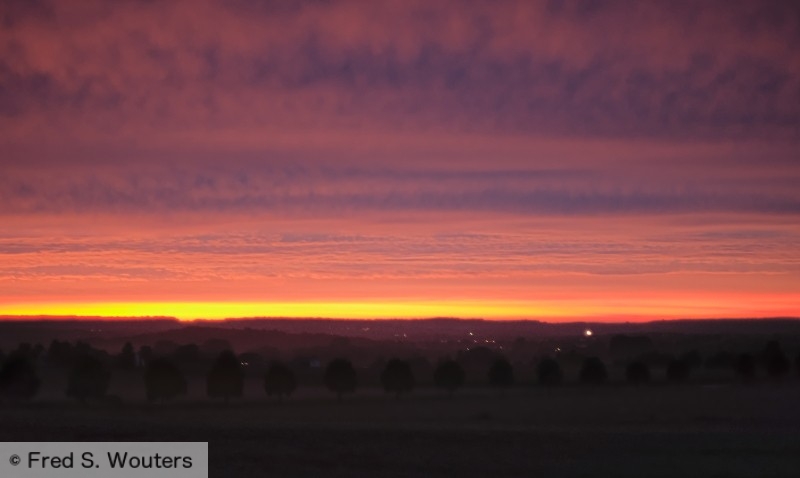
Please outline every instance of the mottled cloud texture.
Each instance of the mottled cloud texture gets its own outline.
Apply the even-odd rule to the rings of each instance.
[[[204,129],[277,128],[382,128],[407,131],[445,130],[467,132],[733,138],[742,135],[797,139],[800,97],[798,50],[800,46],[799,8],[788,2],[481,2],[332,2],[86,1],[81,3],[16,0],[4,2],[0,109],[5,122],[17,127],[61,129],[69,124],[69,133],[91,137],[171,129],[189,133]]]
[[[800,191],[800,6],[786,1],[381,1],[87,1],[5,0],[0,4],[0,299],[0,315],[37,302],[224,301],[482,301],[488,304],[521,304],[529,317],[624,317],[800,315]]]

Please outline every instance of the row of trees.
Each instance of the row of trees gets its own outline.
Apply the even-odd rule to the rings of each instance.
[[[74,359],[67,378],[66,395],[81,401],[102,399],[106,396],[112,373],[107,364],[98,357],[87,354]],[[226,401],[243,396],[245,373],[240,359],[230,350],[219,354],[206,376],[206,392],[209,397]],[[144,370],[144,384],[148,401],[164,401],[187,394],[187,381],[182,370],[166,357],[149,360]],[[0,396],[14,400],[25,400],[36,396],[41,381],[32,362],[23,354],[11,354],[0,369]],[[328,363],[323,376],[325,386],[339,398],[355,391],[358,385],[358,374],[349,359],[337,358]],[[417,383],[409,361],[394,358],[388,361],[380,376],[380,381],[385,391],[399,397],[412,391]],[[291,367],[282,362],[274,361],[269,366],[264,377],[264,389],[267,395],[282,399],[291,395],[297,389],[297,380]],[[461,364],[453,360],[444,360],[434,369],[434,384],[451,395],[464,385],[466,374]],[[515,385],[514,368],[506,358],[497,358],[487,372],[488,384],[499,389],[506,389]],[[608,371],[604,362],[595,356],[584,360],[577,376],[582,384],[600,385],[608,381]],[[557,386],[563,382],[564,374],[558,361],[552,358],[545,358],[537,364],[536,375],[538,383],[544,386]],[[767,347],[766,371],[773,379],[781,379],[790,373],[790,362],[777,345]],[[630,384],[641,385],[651,381],[651,370],[644,361],[633,361],[626,366],[626,379]],[[666,378],[671,382],[684,382],[689,379],[692,367],[685,359],[674,359],[667,365]],[[735,371],[742,380],[749,381],[755,379],[757,364],[755,357],[749,354],[740,354],[736,360]],[[800,357],[798,357],[798,371],[800,371]]]

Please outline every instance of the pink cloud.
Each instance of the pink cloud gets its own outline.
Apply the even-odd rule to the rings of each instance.
[[[283,128],[337,130],[405,130],[498,131],[506,128],[530,134],[684,136],[715,137],[748,134],[796,138],[800,102],[797,16],[780,4],[724,3],[685,4],[645,3],[632,8],[613,2],[587,13],[578,1],[553,10],[544,2],[460,3],[382,2],[366,6],[361,2],[310,3],[283,10],[208,1],[157,3],[125,2],[53,2],[47,15],[14,15],[0,45],[4,67],[0,82],[16,94],[6,98],[15,114],[3,120],[6,140],[37,130],[110,136],[125,134],[141,138],[163,129],[206,132],[224,128],[257,128],[271,135]]]

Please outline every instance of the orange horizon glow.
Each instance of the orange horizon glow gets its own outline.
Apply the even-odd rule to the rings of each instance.
[[[390,319],[421,319],[439,317],[494,320],[535,320],[555,322],[576,321],[619,322],[639,322],[691,318],[705,319],[722,318],[800,317],[800,311],[790,305],[797,302],[797,297],[790,297],[778,302],[778,308],[763,304],[759,307],[747,307],[751,302],[733,299],[725,306],[714,300],[688,300],[681,303],[667,304],[652,300],[633,300],[624,305],[589,300],[579,304],[568,301],[508,301],[500,302],[468,300],[454,301],[381,302],[377,301],[349,302],[133,302],[6,304],[0,305],[0,319],[12,317],[16,319],[50,317],[132,318],[165,317],[181,320],[213,320],[260,317],[269,318]]]

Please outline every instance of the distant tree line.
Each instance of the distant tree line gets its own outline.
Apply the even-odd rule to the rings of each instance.
[[[156,357],[151,348],[142,347],[137,354],[131,343],[126,343],[118,354],[112,355],[80,342],[72,344],[55,340],[45,352],[43,347],[24,344],[6,355],[0,352],[0,399],[7,401],[24,401],[32,399],[40,391],[41,379],[36,364],[43,360],[48,367],[62,371],[66,379],[65,395],[80,402],[106,400],[112,373],[141,373],[146,397],[149,401],[161,403],[185,396],[189,390],[184,366],[198,363],[200,355],[197,345],[179,346],[170,357]],[[260,359],[254,354],[235,355],[230,349],[221,348],[205,373],[206,396],[226,403],[244,395],[245,367],[249,362]],[[783,380],[791,374],[792,363],[777,341],[772,340],[757,354],[743,353],[726,357],[727,363],[741,382],[752,383],[761,373],[772,380]],[[414,390],[418,383],[411,361],[393,357],[385,363],[380,374],[380,384],[385,391],[398,399]],[[341,357],[330,360],[324,368],[323,385],[340,400],[346,395],[354,393],[359,385],[359,374],[349,359]],[[298,386],[298,378],[290,364],[277,360],[268,363],[263,376],[263,386],[265,394],[281,401],[293,394]],[[449,358],[441,360],[432,371],[433,384],[451,397],[465,384],[467,375],[462,361]],[[486,372],[485,383],[500,391],[513,387],[517,383],[514,365],[504,356],[494,356]],[[664,376],[666,383],[687,383],[701,360],[691,353],[666,361]],[[609,373],[605,362],[599,357],[591,356],[582,358],[576,380],[583,385],[599,386],[609,381]],[[565,374],[559,359],[552,357],[542,357],[535,366],[535,382],[542,387],[555,387],[564,384]],[[651,367],[645,359],[633,359],[625,365],[625,381],[632,385],[643,386],[653,382]],[[646,348],[641,340],[617,340],[616,347],[641,350]],[[793,364],[800,377],[800,353]],[[719,360],[716,355],[708,360]]]

